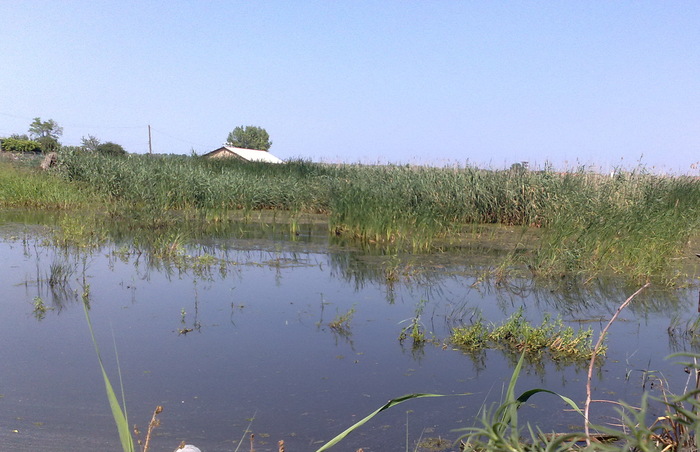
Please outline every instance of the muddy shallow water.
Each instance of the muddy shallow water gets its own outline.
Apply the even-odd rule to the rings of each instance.
[[[497,323],[523,306],[527,317],[537,321],[545,311],[561,316],[570,326],[591,326],[596,332],[635,288],[612,282],[584,287],[541,287],[524,280],[501,285],[490,282],[466,256],[415,257],[369,256],[353,248],[329,244],[324,234],[303,234],[294,241],[258,236],[253,239],[210,239],[181,250],[175,260],[157,259],[123,242],[94,249],[66,250],[49,246],[42,234],[26,227],[4,224],[0,268],[0,451],[68,451],[121,450],[82,305],[84,293],[89,293],[90,315],[110,379],[118,386],[117,352],[124,386],[129,421],[144,430],[156,405],[164,407],[151,451],[171,451],[184,439],[206,452],[233,451],[244,437],[240,450],[250,449],[247,428],[254,433],[256,451],[277,450],[277,440],[284,440],[288,451],[312,451],[392,398],[415,392],[468,395],[410,401],[380,414],[333,450],[402,450],[427,437],[458,438],[457,429],[472,425],[480,407],[499,400],[512,372],[514,358],[496,350],[472,357],[443,344],[451,326],[469,322],[478,315]],[[611,329],[606,360],[594,377],[594,397],[637,403],[644,384],[662,373],[673,390],[682,391],[688,376],[666,356],[672,352],[693,350],[689,337],[668,334],[669,325],[683,325],[697,318],[697,291],[650,291],[642,295]],[[582,402],[585,397],[586,368],[546,362],[528,365],[518,384],[519,391],[541,386]],[[524,418],[548,430],[563,430],[582,423],[558,399],[543,394],[522,410]],[[415,348],[409,342],[399,343],[398,336],[421,302],[425,307],[420,321],[437,343]],[[347,330],[333,330],[328,323],[353,308],[354,314]],[[614,421],[613,408],[594,404],[591,413],[601,422]],[[49,308],[43,315],[34,309],[38,298]],[[59,272],[60,279],[52,285],[48,281]]]

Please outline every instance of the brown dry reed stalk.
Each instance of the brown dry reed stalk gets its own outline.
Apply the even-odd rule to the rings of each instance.
[[[163,410],[163,406],[157,406],[153,413],[152,418],[150,422],[148,427],[145,441],[142,447],[142,452],[148,452],[150,444],[151,436],[154,429],[160,426],[160,421],[157,417]]]
[[[590,446],[591,442],[590,430],[589,411],[591,400],[591,384],[593,371],[597,354],[602,345],[608,330],[621,312],[633,299],[645,289],[651,285],[648,281],[647,283],[636,291],[619,306],[614,314],[601,332],[593,350],[588,371],[586,389],[586,400],[584,410],[584,430],[587,446]]]

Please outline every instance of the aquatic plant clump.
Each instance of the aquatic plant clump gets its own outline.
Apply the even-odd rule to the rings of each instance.
[[[350,324],[353,318],[356,311],[354,306],[344,313],[340,314],[340,313],[328,324],[331,329],[337,332],[349,334],[350,332]]]
[[[502,349],[516,353],[524,352],[529,358],[537,360],[546,355],[557,361],[588,361],[593,354],[592,329],[581,329],[577,331],[570,327],[564,325],[561,318],[552,319],[549,314],[545,314],[540,326],[534,326],[524,318],[522,309],[517,311],[499,325],[492,324],[488,325],[481,319],[468,326],[457,327],[452,330],[449,342],[458,348],[471,352],[475,352],[488,348]],[[599,350],[599,354],[605,353]]]

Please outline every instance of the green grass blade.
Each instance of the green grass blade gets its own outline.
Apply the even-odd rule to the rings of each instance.
[[[402,396],[391,400],[381,407],[353,425],[335,437],[325,444],[315,452],[321,452],[329,449],[336,444],[344,439],[347,435],[367,422],[379,413],[405,401],[416,398],[435,397],[444,397],[450,395],[436,394],[415,393]],[[457,395],[469,395],[467,394],[454,394]]]
[[[257,414],[257,410],[256,410],[250,420],[247,426],[242,435],[241,439],[240,439],[234,452],[238,452],[238,451],[242,444],[246,436],[250,431],[250,427],[252,426],[253,421],[254,421]]]
[[[525,356],[525,352],[523,352],[512,374],[506,393],[504,402],[499,409],[501,422],[499,424],[502,429],[505,430],[506,426],[511,428],[512,435],[517,435],[517,411],[520,405],[515,397],[515,386],[522,368]]]
[[[522,404],[527,402],[530,397],[538,393],[547,393],[555,395],[560,398],[569,405],[577,412],[583,416],[583,412],[581,410],[573,400],[556,392],[547,389],[536,388],[527,391],[521,394],[516,400],[518,406],[522,405]]]
[[[521,405],[527,402],[529,398],[538,393],[549,393],[557,396],[570,406],[577,412],[583,416],[583,412],[572,399],[550,390],[539,388],[531,389],[523,393],[515,399],[515,387],[524,362],[525,353],[523,352],[514,370],[508,387],[506,393],[505,401],[499,409],[501,422],[500,424],[503,428],[510,427],[511,431],[514,435],[518,435],[517,426],[517,411]]]
[[[121,406],[105,370],[97,342],[95,337],[88,310],[87,305],[83,303],[83,306],[91,336],[93,342],[100,366],[105,385],[105,389],[112,413],[114,419],[117,427],[121,444],[124,452],[134,452],[134,445],[126,415]]]
[[[119,378],[119,384],[121,395],[121,401],[122,401],[121,405],[127,427],[127,431],[129,425],[127,411],[126,400],[123,381],[118,353],[114,333],[112,329],[112,337],[118,376]]]
[[[510,403],[516,401],[514,396],[515,392],[515,386],[519,377],[520,372],[521,372],[525,356],[525,352],[523,352],[512,374],[506,394],[506,402]]]

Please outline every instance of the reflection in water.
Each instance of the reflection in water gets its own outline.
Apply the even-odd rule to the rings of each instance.
[[[684,319],[680,314],[676,314],[670,319],[670,323],[668,329],[669,350],[676,353],[689,351],[695,353],[700,353],[700,315],[695,315],[689,318]]]
[[[6,292],[0,326],[0,361],[14,365],[0,367],[0,392],[4,397],[0,423],[31,433],[14,436],[0,432],[0,443],[13,450],[36,450],[36,444],[52,444],[55,450],[71,450],[76,437],[91,437],[100,444],[91,450],[107,449],[116,442],[79,299],[89,286],[92,318],[100,344],[117,343],[132,420],[144,423],[156,405],[164,405],[163,425],[153,447],[168,451],[185,439],[207,450],[231,450],[257,410],[252,428],[264,441],[255,444],[257,450],[274,450],[277,440],[284,439],[290,450],[310,450],[393,397],[412,392],[476,393],[469,402],[435,401],[416,404],[411,422],[453,439],[453,429],[470,425],[484,401],[497,400],[518,356],[490,349],[467,355],[442,344],[453,326],[470,323],[479,316],[496,324],[519,308],[534,323],[547,311],[573,324],[598,329],[636,287],[619,280],[595,280],[582,285],[568,279],[546,284],[529,280],[494,280],[467,255],[373,255],[327,243],[312,227],[294,242],[266,239],[282,232],[270,230],[252,238],[228,237],[225,229],[212,236],[195,236],[169,253],[154,253],[125,234],[99,247],[73,248],[45,246],[48,240],[31,236],[6,240],[0,247],[10,266],[0,277]],[[662,370],[672,385],[683,381],[663,358],[671,351],[696,349],[695,296],[690,290],[654,291],[641,295],[612,328],[608,356],[595,378],[596,392],[635,403],[645,384],[629,384],[628,377]],[[585,371],[543,360],[526,366],[518,388],[544,387],[583,400]],[[347,439],[347,450],[363,447],[391,450],[405,443],[405,413],[399,409]],[[533,418],[546,430],[578,421],[551,404],[533,408]],[[428,340],[397,339],[414,318]],[[335,315],[356,309],[351,324],[345,330],[328,327]],[[31,315],[35,296],[53,308],[40,323]]]

